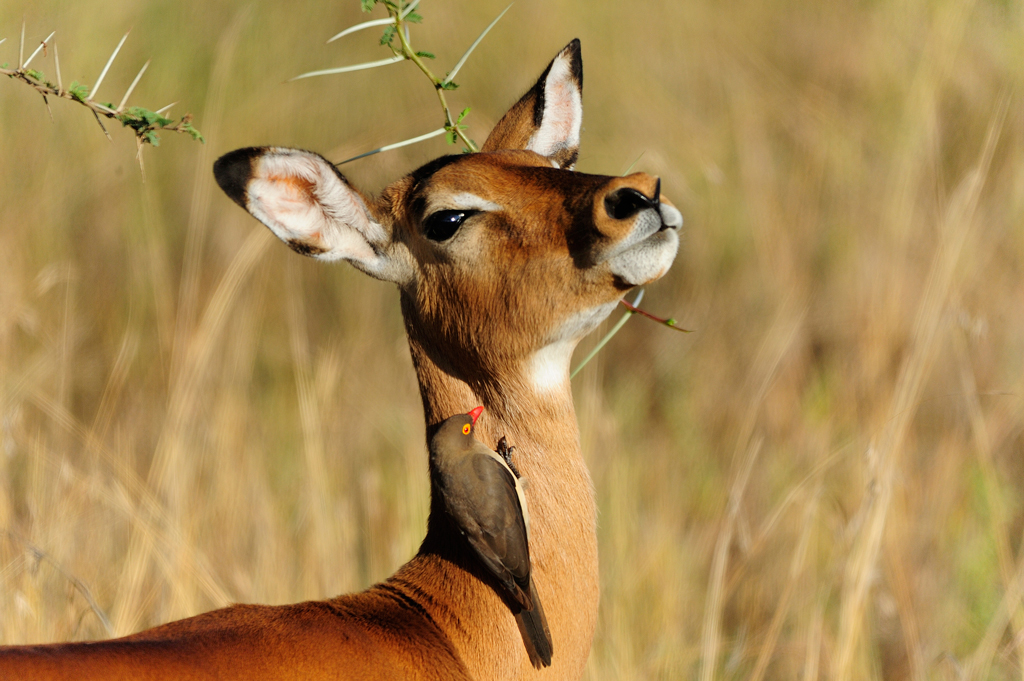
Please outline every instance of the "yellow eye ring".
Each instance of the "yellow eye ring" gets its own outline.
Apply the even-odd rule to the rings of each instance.
[[[469,424],[465,424],[462,429],[462,433],[465,435],[469,435],[473,427]]]

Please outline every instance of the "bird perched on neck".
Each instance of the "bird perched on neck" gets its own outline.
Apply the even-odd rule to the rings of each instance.
[[[535,668],[550,666],[553,647],[550,632],[532,579],[529,549],[529,515],[520,479],[505,460],[473,437],[474,426],[484,407],[480,406],[465,414],[457,414],[443,421],[430,441],[429,449],[435,475],[434,486],[443,499],[445,509],[467,540],[481,562],[497,580],[515,617],[531,662]]]

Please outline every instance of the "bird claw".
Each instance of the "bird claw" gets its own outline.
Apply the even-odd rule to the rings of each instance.
[[[516,447],[508,445],[506,437],[502,436],[497,443],[496,452],[501,456],[517,478],[521,478],[521,475],[512,461],[511,455],[515,448]]]

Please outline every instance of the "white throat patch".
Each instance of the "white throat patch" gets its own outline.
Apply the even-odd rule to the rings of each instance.
[[[550,342],[531,356],[527,369],[529,379],[536,391],[542,395],[565,387],[569,377],[570,363],[574,349],[581,338],[596,328],[617,306],[617,301],[579,312],[566,320]]]
[[[568,380],[569,364],[576,344],[576,340],[561,340],[552,343],[534,353],[530,360],[529,369],[529,378],[535,390],[542,394],[549,393],[563,387]]]

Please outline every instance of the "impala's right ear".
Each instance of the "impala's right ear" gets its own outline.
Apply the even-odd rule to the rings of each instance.
[[[219,158],[214,165],[214,175],[219,185],[228,196],[267,226],[292,249],[301,254],[327,261],[346,260],[373,277],[402,284],[410,280],[413,270],[404,250],[394,247],[390,228],[379,223],[370,212],[364,199],[327,160],[315,153],[289,148],[264,147],[238,149]]]
[[[582,116],[582,91],[583,79],[580,41],[574,38],[554,59],[535,84],[502,118],[489,135],[481,150],[486,152],[504,149],[528,149],[550,158],[562,168],[572,169],[578,157]]]

